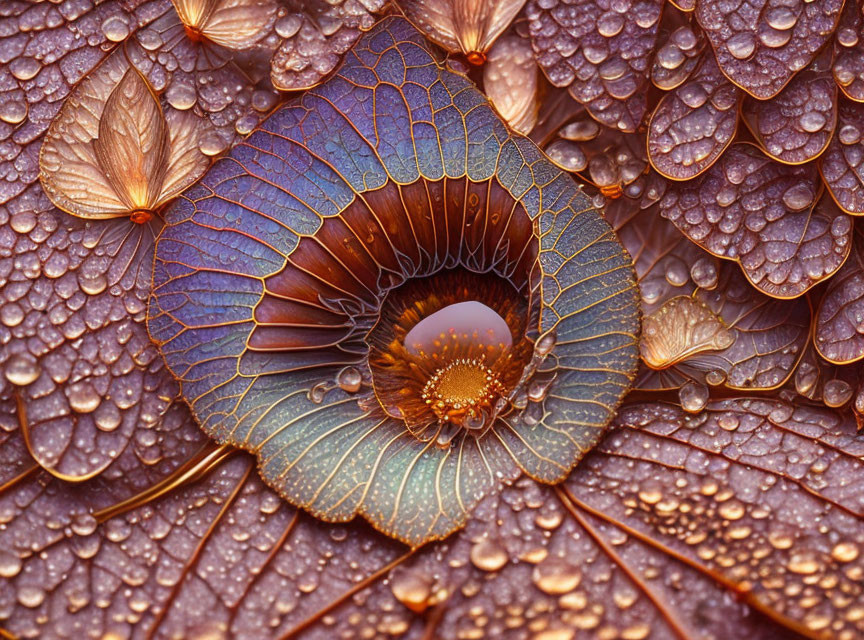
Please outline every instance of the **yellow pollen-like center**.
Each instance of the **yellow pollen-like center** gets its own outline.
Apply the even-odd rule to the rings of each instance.
[[[477,418],[482,409],[491,406],[496,397],[504,392],[505,388],[496,375],[485,363],[482,359],[471,359],[463,358],[454,361],[436,371],[424,386],[422,397],[435,413],[441,421],[447,421],[459,424],[467,417]]]

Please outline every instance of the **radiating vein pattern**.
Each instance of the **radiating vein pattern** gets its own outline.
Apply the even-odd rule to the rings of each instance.
[[[638,304],[632,266],[612,231],[568,176],[548,162],[531,142],[510,132],[469,80],[444,68],[441,56],[403,19],[384,20],[357,42],[331,80],[276,112],[220,162],[166,214],[166,229],[158,242],[148,326],[205,431],[215,438],[257,453],[263,478],[286,498],[322,519],[344,521],[359,513],[384,532],[414,545],[446,535],[463,524],[471,507],[506,479],[525,473],[544,482],[560,481],[601,435],[631,382],[637,362]],[[373,390],[366,343],[392,291],[411,286],[411,280],[462,271],[505,280],[526,302],[526,334],[514,338],[536,345],[519,381],[492,414],[488,429],[461,429],[451,440],[419,438],[380,404]]]

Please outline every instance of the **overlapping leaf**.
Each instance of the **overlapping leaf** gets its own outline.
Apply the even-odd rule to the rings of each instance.
[[[846,263],[830,282],[818,310],[814,335],[815,346],[820,354],[830,362],[841,364],[856,362],[864,357],[864,230],[856,228],[854,247]]]
[[[516,34],[508,34],[498,40],[489,52],[483,75],[483,90],[504,120],[517,132],[526,135],[530,133],[537,121],[539,105],[539,71],[529,41]]]
[[[846,2],[838,25],[835,43],[835,59],[833,65],[833,72],[834,78],[845,95],[849,98],[858,102],[864,101],[864,24],[861,7],[855,2]]]
[[[853,215],[864,215],[864,106],[840,98],[838,122],[835,133],[820,162],[820,170],[829,192],[841,209]]]
[[[355,42],[363,30],[370,28],[375,20],[373,13],[381,10],[385,4],[384,0],[341,0],[337,2],[289,2],[291,10],[276,22],[276,33],[283,40],[271,61],[270,79],[275,87],[282,90],[297,90],[310,88],[318,84],[335,68],[342,56]]]
[[[646,108],[645,92],[653,50],[657,37],[662,4],[656,1],[636,2],[615,5],[607,0],[557,0],[549,3],[532,0],[526,6],[530,34],[538,63],[554,86],[567,87],[574,98],[586,107],[593,117],[606,126],[622,131],[631,132],[636,130],[642,121]]]
[[[796,73],[805,68],[828,41],[837,25],[843,4],[842,0],[826,0],[819,2],[794,1],[790,3],[773,0],[757,0],[731,6],[718,1],[706,0],[695,3],[695,15],[713,48],[720,68],[730,80],[756,98],[765,100],[776,96]]]
[[[747,277],[759,289],[772,297],[787,298],[799,296],[822,280],[831,276],[843,264],[851,246],[852,222],[828,197],[820,197],[820,184],[816,169],[813,165],[795,166],[782,165],[766,157],[756,148],[746,144],[739,144],[731,147],[714,166],[698,179],[670,187],[660,204],[662,215],[671,221],[689,238],[715,255],[738,262]]]
[[[226,48],[240,50],[250,47],[263,37],[275,20],[279,6],[276,0],[171,0],[189,35],[195,38],[205,39]]]
[[[147,217],[199,178],[209,165],[209,158],[199,149],[208,131],[205,122],[188,111],[163,110],[159,100],[146,80],[129,63],[123,51],[117,51],[86,77],[69,97],[49,129],[40,152],[40,176],[44,190],[57,206],[75,215],[91,218],[107,218],[142,213]]]
[[[649,123],[647,149],[653,167],[664,176],[673,180],[691,180],[712,166],[732,141],[737,129],[739,105],[743,93],[725,79],[711,56],[705,55],[701,66],[688,81],[664,97],[656,108]]]
[[[403,0],[399,6],[412,23],[424,32],[428,38],[450,52],[465,54],[472,63],[483,63],[486,53],[498,37],[503,33],[525,4],[524,0]]]
[[[838,90],[830,74],[829,61],[821,56],[811,67],[795,76],[785,88],[773,99],[765,101],[748,98],[743,106],[744,119],[766,153],[778,161],[791,164],[801,164],[817,158],[827,147],[834,133],[837,120]]]
[[[644,318],[641,346],[644,360],[652,366],[642,370],[636,384],[641,389],[678,389],[694,384],[701,388],[718,386],[738,390],[771,389],[781,386],[792,375],[809,339],[810,309],[806,299],[778,302],[754,290],[735,265],[716,260],[679,233],[672,224],[660,218],[655,206],[636,212],[627,212],[624,206],[607,207],[606,216],[633,258],[639,280]]]
[[[687,23],[675,29],[657,48],[651,70],[651,79],[655,86],[666,91],[676,88],[689,78],[699,65],[706,42],[701,30],[695,29]]]

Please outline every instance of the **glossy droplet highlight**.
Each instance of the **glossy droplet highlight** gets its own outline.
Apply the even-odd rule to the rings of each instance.
[[[496,542],[487,539],[483,539],[473,545],[470,551],[470,557],[472,564],[483,571],[492,572],[497,571],[503,567],[508,561],[508,555],[505,549]]]
[[[12,384],[18,386],[26,386],[36,381],[41,373],[41,370],[34,357],[28,354],[15,354],[7,361],[4,374],[7,380]]]

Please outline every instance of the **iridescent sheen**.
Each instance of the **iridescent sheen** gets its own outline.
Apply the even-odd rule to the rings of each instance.
[[[600,438],[636,372],[639,317],[635,280],[629,258],[588,198],[528,140],[510,132],[470,80],[445,68],[442,55],[403,19],[386,18],[359,40],[332,79],[276,112],[220,162],[166,214],[166,226],[157,246],[148,326],[204,430],[217,440],[257,453],[263,478],[286,498],[324,520],[345,521],[360,513],[379,529],[412,545],[445,536],[462,525],[478,500],[523,472],[543,482],[559,482]],[[487,430],[459,430],[445,444],[416,437],[405,422],[385,412],[372,392],[368,336],[384,313],[388,292],[447,270],[470,272],[508,282],[514,295],[532,303],[523,337],[534,350],[516,371],[511,403]]]

